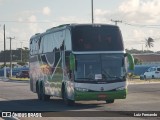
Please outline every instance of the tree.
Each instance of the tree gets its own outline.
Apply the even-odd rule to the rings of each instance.
[[[17,64],[22,66],[27,64],[25,63],[27,62],[17,62]]]
[[[134,58],[134,61],[135,65],[141,65],[142,64],[142,60],[138,59],[139,58]]]
[[[149,48],[148,47],[150,48],[154,46],[153,41],[154,43],[154,39],[150,37],[147,38],[149,39],[146,39],[145,47]]]
[[[24,50],[29,50],[29,48],[28,47],[24,47]]]
[[[22,58],[23,62],[28,62],[29,60],[29,50],[26,46],[24,49],[18,48],[16,50],[12,50],[12,61],[14,62],[21,61],[21,51],[22,53]],[[5,52],[6,56],[6,62],[10,62],[10,50],[6,50]],[[4,62],[4,51],[1,51],[0,54],[0,62]]]
[[[153,53],[155,52],[148,50],[143,50],[145,51],[141,50],[133,49],[128,50],[130,49],[125,49],[127,53],[134,54],[138,54],[149,53]]]

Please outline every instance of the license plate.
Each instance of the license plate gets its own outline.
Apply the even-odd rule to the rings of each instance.
[[[107,95],[105,94],[99,94],[98,97],[100,99],[106,99],[107,97]]]

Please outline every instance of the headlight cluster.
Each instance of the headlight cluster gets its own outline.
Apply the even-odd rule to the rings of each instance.
[[[86,92],[89,90],[85,88],[74,88],[78,91],[81,91]]]
[[[115,89],[117,90],[125,90],[127,88],[124,86],[122,87]]]

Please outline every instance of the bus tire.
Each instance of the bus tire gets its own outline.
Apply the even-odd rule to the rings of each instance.
[[[45,89],[43,84],[41,82],[40,92],[41,90],[41,97],[43,101],[46,101],[50,100],[50,95],[45,95]]]
[[[106,103],[114,103],[114,99],[110,99],[112,100],[106,100]]]
[[[75,103],[75,101],[73,100],[68,99],[66,91],[64,86],[63,84],[62,91],[62,97],[65,104],[69,106],[73,106]]]
[[[42,100],[42,97],[40,91],[39,82],[37,82],[36,85],[36,89],[37,95],[39,100]]]

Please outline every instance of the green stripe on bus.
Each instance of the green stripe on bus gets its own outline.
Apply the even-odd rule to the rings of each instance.
[[[87,92],[75,91],[75,101],[84,100],[99,100],[101,99],[97,96],[102,95],[106,95],[106,99],[109,99],[107,100],[112,99],[125,99],[126,98],[127,90],[117,90],[119,91],[114,91],[100,92]]]

